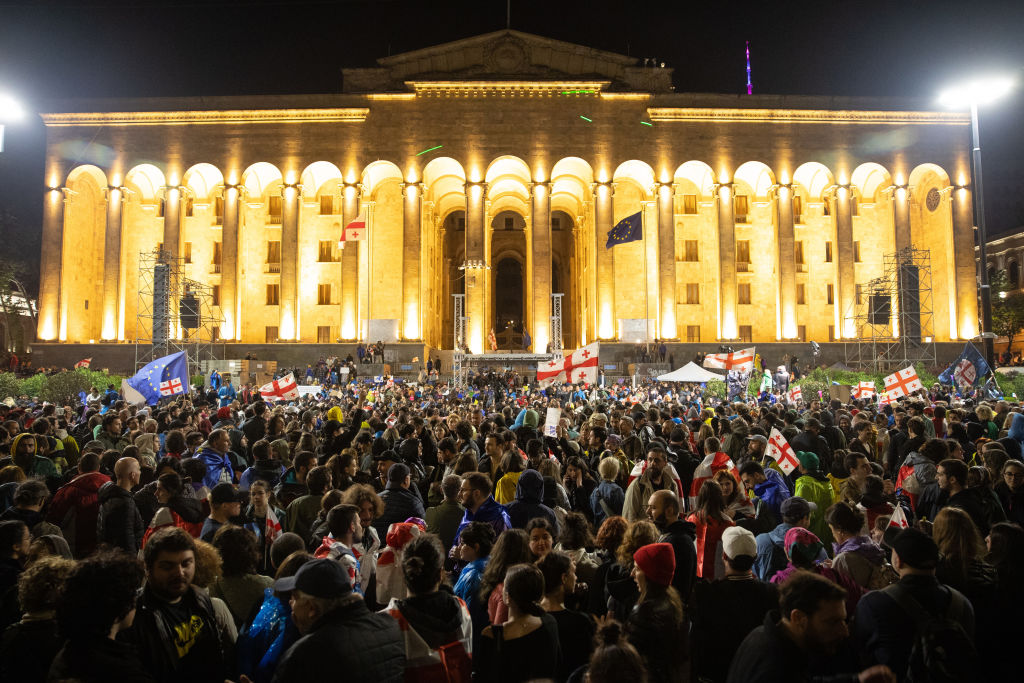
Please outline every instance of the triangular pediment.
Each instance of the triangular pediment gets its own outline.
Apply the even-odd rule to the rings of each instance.
[[[450,81],[607,81],[609,90],[623,91],[662,92],[671,90],[671,68],[644,65],[637,58],[522,32],[507,29],[378,59],[378,68],[343,70],[345,92],[394,91],[408,89],[409,82]]]

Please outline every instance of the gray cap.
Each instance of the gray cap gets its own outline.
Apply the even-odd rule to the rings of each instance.
[[[747,437],[746,441],[757,441],[763,445],[767,445],[768,441],[767,437],[758,434],[754,434]]]

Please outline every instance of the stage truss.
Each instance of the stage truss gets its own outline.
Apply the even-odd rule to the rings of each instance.
[[[216,332],[221,322],[213,313],[213,287],[185,276],[185,260],[174,256],[168,251],[154,250],[140,253],[138,299],[135,342],[135,364],[136,370],[155,359],[181,351],[186,353],[190,375],[199,372],[200,361],[215,359]],[[190,307],[198,313],[198,326],[194,329],[183,329],[179,306],[186,297],[195,301]]]
[[[852,369],[879,372],[892,372],[907,366],[922,363],[930,367],[936,365],[936,350],[934,340],[933,296],[929,250],[907,247],[899,251],[883,256],[883,275],[857,286],[860,291],[855,320],[858,337],[844,340],[846,364]]]

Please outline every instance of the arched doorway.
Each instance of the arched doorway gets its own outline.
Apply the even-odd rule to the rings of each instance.
[[[525,305],[523,267],[521,262],[515,258],[505,257],[497,262],[495,276],[495,333],[499,335],[510,332],[517,336],[521,334],[524,328],[523,324],[525,317]]]

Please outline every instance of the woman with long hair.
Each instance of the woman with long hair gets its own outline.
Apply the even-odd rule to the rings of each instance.
[[[551,679],[556,677],[560,658],[560,645],[557,621],[540,606],[545,587],[543,574],[534,564],[517,564],[509,567],[503,586],[503,598],[508,607],[508,618],[502,623],[489,626],[483,630],[480,652],[475,660],[476,669],[481,679],[501,683],[520,683],[537,679]]]
[[[545,611],[553,617],[557,623],[562,656],[560,661],[557,680],[565,681],[573,671],[587,663],[591,652],[594,629],[594,622],[588,614],[567,608],[566,599],[574,593],[577,584],[576,563],[568,554],[554,549],[536,564],[544,576],[544,597],[541,604]]]
[[[615,554],[616,560],[607,573],[605,593],[607,597],[605,614],[610,611],[615,619],[624,622],[638,600],[639,591],[632,576],[634,562],[633,555],[640,547],[655,543],[660,536],[656,526],[648,520],[638,520],[629,525]]]
[[[683,652],[683,606],[679,593],[671,586],[675,568],[675,556],[671,543],[654,543],[640,548],[633,554],[634,564],[632,575],[639,591],[639,598],[626,623],[626,635],[644,659],[652,683],[674,681],[676,673],[682,668]]]
[[[508,617],[508,608],[503,599],[503,587],[506,572],[512,565],[530,562],[533,560],[529,545],[529,535],[523,530],[510,529],[503,532],[498,538],[492,549],[488,563],[480,582],[480,598],[487,606],[489,624],[502,624]]]
[[[688,516],[686,521],[693,523],[696,528],[697,566],[696,576],[710,581],[724,574],[725,568],[722,558],[721,538],[726,528],[735,525],[726,512],[726,506],[722,488],[717,481],[710,479],[703,483],[698,494],[695,511]]]
[[[601,623],[597,630],[593,652],[583,680],[587,683],[619,683],[626,680],[632,683],[648,683],[649,679],[644,661],[636,649],[625,637],[622,624],[614,620],[608,620]]]
[[[833,568],[847,574],[863,588],[867,590],[880,589],[897,581],[899,577],[887,562],[885,552],[865,532],[865,514],[856,507],[845,501],[840,501],[827,509],[825,517],[835,539],[834,548]]]
[[[729,470],[720,470],[713,476],[713,480],[721,486],[726,515],[733,520],[745,518],[754,518],[755,510],[751,501],[747,496],[743,487],[738,485],[734,476]]]
[[[549,520],[543,517],[535,517],[529,521],[526,528],[526,532],[529,537],[529,546],[532,557],[532,561],[536,562],[543,558],[547,553],[551,551],[554,545],[555,531],[554,527]]]
[[[984,560],[985,552],[984,542],[977,528],[968,514],[959,508],[945,507],[936,516],[932,529],[932,536],[939,548],[940,559],[936,574],[940,582],[957,589],[967,597],[975,607],[976,623],[981,623],[981,615],[977,613],[979,606],[984,607],[995,597],[998,578],[994,567]]]
[[[454,594],[462,599],[466,604],[473,623],[474,651],[481,632],[488,623],[487,602],[480,594],[480,590],[484,572],[488,563],[496,539],[493,527],[489,523],[474,521],[466,526],[459,537],[459,545],[455,548],[454,555],[457,560],[466,563],[458,577],[453,590]]]
[[[629,523],[622,516],[613,516],[607,518],[599,528],[592,557],[596,565],[593,578],[589,583],[588,598],[588,609],[594,616],[605,616],[608,611],[608,599],[605,588],[609,571],[614,565],[616,561],[616,553],[629,527]]]

